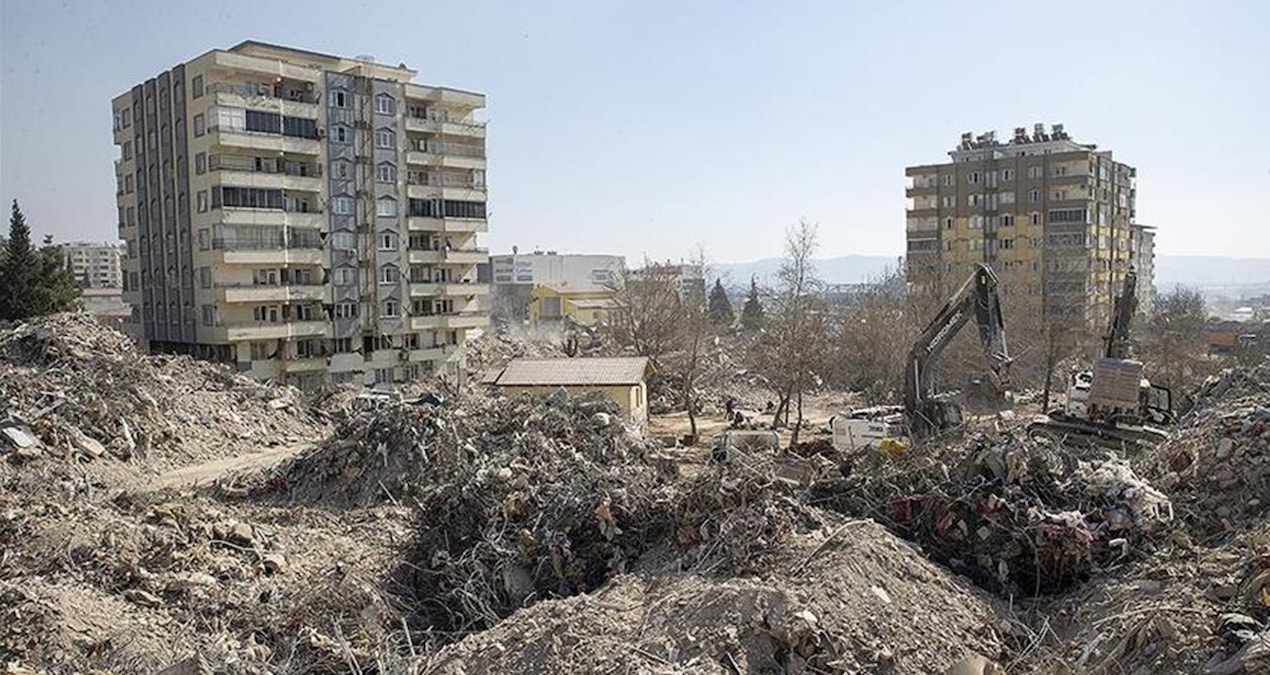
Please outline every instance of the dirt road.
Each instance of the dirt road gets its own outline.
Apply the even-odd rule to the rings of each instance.
[[[211,461],[201,464],[179,468],[155,477],[151,483],[152,489],[191,488],[211,483],[221,476],[247,470],[257,470],[271,466],[297,454],[313,445],[312,441],[288,445],[273,447],[259,451]]]

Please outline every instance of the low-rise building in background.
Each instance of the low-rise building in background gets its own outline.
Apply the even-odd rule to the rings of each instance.
[[[515,250],[512,254],[491,255],[488,281],[491,286],[491,311],[495,317],[514,322],[523,322],[530,319],[530,306],[534,289],[538,286],[568,287],[611,286],[618,284],[625,270],[625,260],[622,256],[603,254],[561,254],[554,251],[537,251],[522,254]]]
[[[615,288],[607,286],[587,285],[577,286],[546,284],[533,286],[528,312],[530,325],[533,330],[549,329],[555,327],[568,327],[569,323],[590,327],[596,327],[603,323],[607,316],[618,307]]]

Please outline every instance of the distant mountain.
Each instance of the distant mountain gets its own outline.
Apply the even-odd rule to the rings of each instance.
[[[1202,288],[1227,287],[1270,286],[1270,258],[1234,258],[1214,256],[1174,256],[1162,255],[1156,257],[1155,284],[1158,289],[1166,290],[1177,285],[1195,286]],[[870,281],[898,265],[898,258],[889,256],[849,255],[815,261],[822,280],[829,284],[860,283]],[[725,277],[730,286],[744,286],[753,275],[763,285],[772,284],[781,261],[778,257],[749,262],[715,264],[715,272]]]
[[[1177,285],[1204,287],[1225,287],[1270,285],[1270,258],[1235,258],[1212,256],[1156,256],[1155,284],[1158,289],[1167,289]]]
[[[886,256],[849,255],[845,256],[816,260],[816,266],[821,279],[828,284],[860,283],[873,280],[889,269],[896,268],[900,260],[896,257]],[[747,286],[751,277],[756,277],[760,285],[767,285],[773,283],[781,261],[778,257],[749,262],[715,264],[714,271],[725,278],[725,283],[734,286]]]

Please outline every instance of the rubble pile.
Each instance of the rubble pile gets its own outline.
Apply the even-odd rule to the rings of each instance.
[[[415,601],[414,624],[441,634],[485,628],[523,605],[543,597],[565,596],[595,588],[665,535],[669,498],[665,473],[642,461],[644,442],[625,428],[619,407],[598,394],[571,398],[562,389],[547,397],[486,398],[475,396],[437,406],[394,402],[349,418],[321,445],[283,464],[265,480],[264,490],[280,499],[349,507],[389,501],[414,506],[420,514],[412,553],[397,575],[397,581]]]
[[[469,371],[478,375],[488,369],[504,366],[514,358],[562,358],[566,356],[562,345],[554,342],[536,341],[515,337],[506,333],[486,332],[480,336],[465,343],[466,358]]]
[[[1006,433],[996,440],[980,434],[954,446],[921,446],[896,456],[881,452],[866,453],[844,467],[845,478],[821,481],[813,487],[813,501],[850,515],[872,518],[922,545],[931,556],[988,588],[1007,595],[1030,596],[1062,591],[1100,567],[1127,557],[1153,536],[1167,529],[1173,515],[1169,498],[1137,475],[1126,461],[1097,449],[1079,451],[1021,439]]]
[[[838,672],[937,673],[970,656],[998,657],[1002,649],[996,626],[994,601],[935,565],[875,523],[838,519],[833,526],[790,537],[777,555],[750,577],[665,573],[633,573],[618,576],[591,594],[543,602],[518,612],[491,629],[474,634],[442,650],[432,661],[434,673],[660,672],[804,674]]]
[[[1270,671],[1270,522],[1253,531],[1240,534],[1226,545],[1208,548],[1191,541],[1182,531],[1175,532],[1172,543],[1150,559],[1134,562],[1113,573],[1096,577],[1070,595],[1055,597],[1042,607],[1050,627],[1061,640],[1053,654],[1073,672],[1106,673],[1249,673]]]
[[[86,462],[101,458],[142,458],[154,469],[180,466],[237,452],[245,445],[277,445],[312,436],[322,427],[296,405],[299,393],[288,387],[262,385],[221,366],[182,356],[147,356],[140,353],[126,336],[97,322],[89,313],[68,313],[37,319],[0,332],[0,391],[4,392],[5,419],[0,424],[0,452],[14,452],[14,459],[29,460],[49,456]]]
[[[1209,379],[1200,391],[1195,409],[1183,419],[1174,439],[1158,448],[1146,464],[1157,482],[1174,495],[1185,518],[1207,536],[1241,530],[1264,520],[1270,505],[1270,365],[1244,371],[1229,371]]]

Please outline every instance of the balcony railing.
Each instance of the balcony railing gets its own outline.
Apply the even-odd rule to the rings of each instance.
[[[482,191],[486,191],[487,187],[484,183],[477,183],[469,177],[445,174],[417,174],[408,177],[408,184],[435,187],[451,187]]]
[[[487,123],[473,120],[461,119],[453,119],[443,112],[433,112],[425,114],[420,114],[416,111],[409,111],[405,117],[409,120],[453,124],[478,129],[487,127]]]
[[[208,170],[224,170],[278,174],[302,177],[322,177],[322,165],[314,162],[292,162],[274,158],[259,158],[247,156],[229,155],[219,155],[211,155],[208,159]]]
[[[289,92],[286,83],[279,85],[264,83],[246,83],[216,82],[205,85],[205,93],[213,94],[224,93],[247,97],[264,97],[313,104],[317,102],[315,94],[305,91],[296,91],[293,86]],[[303,84],[296,86],[303,88]]]
[[[486,154],[484,146],[471,144],[434,142],[421,141],[414,144],[413,149],[420,152],[437,155],[446,155],[471,158],[485,158]]]

